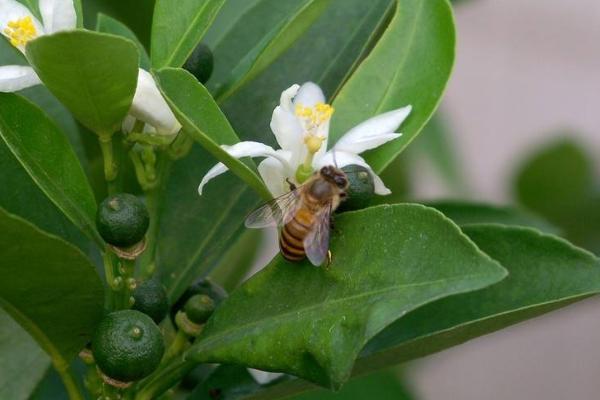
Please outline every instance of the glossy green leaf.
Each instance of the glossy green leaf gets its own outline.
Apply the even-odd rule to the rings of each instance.
[[[506,225],[510,225],[532,227],[549,234],[558,234],[560,230],[542,218],[528,211],[513,207],[471,202],[450,201],[427,202],[428,206],[436,208],[459,225],[464,225],[488,223],[496,223]]]
[[[78,249],[58,238],[45,233],[19,217],[13,216],[0,209],[0,229],[3,233],[0,243],[0,276],[0,306],[18,322],[38,343],[50,356],[58,369],[63,369],[90,339],[95,327],[102,315],[103,309],[103,289],[102,284],[92,264]]]
[[[381,372],[351,380],[338,392],[333,392],[323,389],[290,398],[290,400],[356,400],[375,399],[406,400],[415,399],[406,386],[402,383],[398,374],[391,371],[386,372]]]
[[[283,54],[255,79],[244,86],[223,104],[223,110],[243,140],[256,140],[275,145],[275,139],[269,127],[273,109],[278,103],[281,91],[296,83],[311,81],[318,83],[329,97],[334,95],[355,64],[370,47],[374,34],[386,20],[387,11],[394,0],[375,0],[366,2],[362,0],[334,0],[317,21]],[[221,15],[215,20],[226,28],[234,26],[235,30],[221,38],[217,35],[209,45],[214,46],[215,64],[215,71],[207,86],[213,90],[211,83],[220,81],[219,70],[229,71],[231,64],[237,61],[237,46],[241,46],[247,39],[246,47],[253,44],[253,38],[261,32],[237,32],[242,26],[259,28],[263,25],[255,21],[264,21],[267,25],[271,18],[280,18],[281,13],[287,10],[284,6],[290,7],[291,2],[271,1],[278,13],[263,12],[250,18],[253,14],[246,15],[238,22],[227,20],[220,22]],[[310,62],[306,62],[306,56],[310,54]],[[209,31],[207,39],[211,36]]]
[[[65,105],[82,124],[97,133],[112,133],[116,131],[130,108],[137,82],[139,57],[136,45],[129,40],[114,35],[80,30],[74,30],[41,37],[27,44],[27,57],[43,82],[58,99]]]
[[[232,174],[228,173],[220,176],[215,184],[207,188],[202,196],[198,195],[197,188],[202,177],[215,163],[210,154],[198,146],[194,146],[190,154],[185,158],[176,162],[173,167],[164,193],[165,197],[162,209],[160,232],[158,240],[158,251],[157,270],[168,291],[171,302],[175,301],[196,278],[205,277],[219,264],[223,256],[236,240],[242,229],[245,216],[257,206],[259,199],[247,185]]]
[[[381,172],[416,136],[436,109],[450,75],[454,59],[455,34],[451,7],[447,1],[397,0],[395,15],[375,47],[357,69],[336,97],[333,104],[336,112],[332,120],[332,129],[330,135],[331,146],[345,132],[362,121],[381,113],[408,105],[413,107],[411,114],[400,129],[404,136],[365,154],[366,159],[376,172]]]
[[[29,335],[4,311],[0,308],[0,354],[3,354],[0,358],[0,399],[25,400],[34,391],[37,384],[43,377],[51,360]]]
[[[561,239],[540,233],[530,228],[483,224],[464,227],[463,231],[475,242],[480,249],[503,265],[509,272],[508,277],[496,284],[477,291],[444,298],[416,309],[386,328],[367,344],[356,363],[353,374],[359,375],[434,353],[567,305],[600,292],[600,261],[593,255]],[[247,399],[265,398],[275,393],[280,396],[309,390],[311,385],[296,379],[284,382],[260,393],[243,397]]]
[[[99,244],[103,243],[95,227],[95,222],[96,203],[91,189],[79,162],[65,136],[44,113],[28,101],[14,94],[0,94],[0,135],[11,151],[38,186],[59,209],[80,229]]]
[[[296,41],[325,10],[329,6],[330,0],[306,0],[301,2],[284,18],[275,22],[272,26],[261,21],[261,27],[269,27],[267,31],[255,43],[252,48],[238,54],[238,62],[230,71],[229,75],[221,82],[216,84],[216,99],[221,101],[229,97],[242,86],[253,79],[264,70]],[[259,11],[263,11],[264,6],[269,7],[270,1],[255,3]],[[252,8],[250,12],[256,13],[256,9]]]
[[[179,67],[183,65],[203,36],[216,16],[225,0],[157,0],[155,6],[152,27],[151,52],[152,64],[155,68],[166,67]]]
[[[337,388],[349,378],[355,359],[364,345],[385,327],[409,311],[442,297],[478,289],[499,281],[505,276],[506,271],[482,253],[463,235],[457,227],[437,211],[418,205],[397,205],[376,207],[340,215],[336,220],[336,232],[331,242],[333,261],[329,268],[315,268],[307,262],[297,265],[289,265],[279,256],[267,267],[249,280],[224,301],[208,323],[188,355],[199,362],[236,363],[267,370],[284,371],[325,386]]]
[[[150,57],[148,55],[146,50],[133,31],[128,26],[117,20],[107,15],[100,13],[97,17],[97,21],[96,30],[100,32],[120,36],[130,40],[136,45],[140,56],[140,66],[148,71],[151,67]]]
[[[389,327],[368,345],[363,354],[359,369],[378,367],[426,355],[547,312],[600,292],[600,262],[595,256],[553,236],[543,235],[533,229],[495,225],[481,225],[463,228],[466,234],[485,252],[508,269],[509,275],[505,280],[486,289],[441,300],[417,310]]]
[[[349,381],[339,392],[333,392],[325,389],[321,389],[289,398],[295,400],[353,400],[378,399],[385,400],[389,399],[400,400],[408,400],[413,398],[396,373],[390,371],[377,373]],[[220,365],[188,396],[188,400],[213,400],[216,393],[219,393],[219,399],[226,400],[235,400],[247,398],[247,396],[259,396],[262,391],[269,391],[269,385],[262,386],[255,381],[246,368],[232,365]],[[280,398],[276,395],[269,395],[264,398]]]
[[[597,253],[600,252],[600,188],[600,177],[595,174],[593,162],[582,146],[571,139],[566,138],[549,143],[530,156],[519,169],[515,181],[515,192],[517,199],[522,205],[539,214],[563,229],[568,239]]]
[[[240,141],[228,121],[215,102],[210,94],[196,79],[193,75],[182,69],[167,68],[160,70],[157,74],[160,89],[182,125],[185,132],[191,136],[219,161],[226,165],[231,171],[244,181],[267,201],[272,197],[259,176],[246,164],[227,153],[220,145],[231,145]]]

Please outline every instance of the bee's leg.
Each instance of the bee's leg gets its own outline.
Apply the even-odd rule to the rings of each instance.
[[[290,178],[287,178],[285,179],[289,186],[290,190],[291,191],[296,190],[297,186],[292,182],[288,179]]]

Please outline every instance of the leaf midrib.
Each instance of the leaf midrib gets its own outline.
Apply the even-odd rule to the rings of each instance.
[[[197,23],[199,19],[211,2],[211,0],[207,0],[193,19],[184,33],[181,37],[182,39],[178,41],[174,49],[171,53],[169,57],[166,61],[168,61],[162,66],[170,66],[173,61],[174,55],[177,54],[185,41],[185,39],[194,28]]]
[[[87,213],[78,207],[76,202],[71,202],[70,197],[63,190],[61,186],[54,183],[54,181],[38,163],[34,157],[22,145],[17,153],[32,161],[27,164],[32,165],[46,178],[47,186],[53,187],[54,192],[60,195],[64,201],[66,207],[61,206],[58,202],[54,201],[52,197],[45,188],[46,186],[41,184],[40,180],[37,178],[38,174],[32,174],[32,168],[27,166],[20,162],[21,166],[27,170],[30,177],[45,194],[60,210],[72,212],[79,220],[73,221],[70,217],[69,219],[77,225],[81,224],[83,229],[98,245],[103,246],[103,244],[99,237],[95,233],[94,225],[87,217]],[[13,147],[2,135],[0,135],[13,154],[20,160],[20,157],[14,152]],[[0,120],[4,126],[8,126],[6,121],[0,113]],[[10,136],[17,137],[15,134]],[[66,213],[67,217],[70,215]]]
[[[222,341],[229,338],[235,338],[241,334],[244,335],[247,330],[259,325],[269,325],[273,323],[281,324],[281,321],[289,318],[299,319],[299,314],[310,313],[317,310],[326,309],[333,305],[338,305],[350,301],[366,297],[375,296],[407,288],[431,285],[438,283],[448,282],[478,277],[486,277],[489,275],[480,273],[478,274],[471,274],[411,284],[400,284],[381,289],[363,292],[351,296],[335,299],[324,304],[319,303],[297,309],[255,320],[215,334],[211,336],[209,335],[206,339],[198,341],[198,347],[202,348],[216,342]]]

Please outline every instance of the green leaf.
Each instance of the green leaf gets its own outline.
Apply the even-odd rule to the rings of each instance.
[[[326,9],[331,0],[305,0],[286,18],[279,21],[267,32],[256,43],[248,52],[239,54],[239,61],[231,71],[229,76],[222,82],[217,90],[216,100],[221,101],[230,96],[243,85],[254,78],[265,69],[294,43]]]
[[[419,132],[436,109],[450,75],[454,58],[455,34],[451,7],[447,1],[398,0],[395,15],[375,47],[350,78],[335,99],[333,105],[336,110],[332,122],[330,140],[331,146],[348,130],[359,123],[378,114],[408,105],[413,107],[411,114],[399,130],[404,134],[399,138],[366,154],[366,159],[376,172],[381,172],[408,144]]]
[[[594,294],[600,292],[600,261],[591,254],[555,237],[541,234],[533,229],[495,225],[468,226],[463,230],[484,251],[508,269],[510,275],[500,283],[482,290],[445,299],[428,305],[408,315],[388,328],[369,344],[363,353],[363,358],[358,369],[363,370],[408,360],[438,351],[561,307]]]
[[[28,101],[14,94],[0,94],[0,135],[11,151],[38,186],[59,209],[78,227],[101,246],[103,242],[96,230],[95,225],[96,202],[86,177],[78,160],[65,136],[44,113]]]
[[[166,68],[161,70],[157,74],[157,80],[162,92],[177,118],[183,126],[184,131],[191,136],[219,161],[226,165],[231,171],[244,181],[267,201],[272,197],[259,176],[248,166],[225,151],[219,145],[231,145],[239,142],[238,137],[210,94],[196,79],[193,75],[186,71],[181,69]]]
[[[568,239],[595,252],[600,252],[600,192],[598,188],[600,184],[600,178],[595,175],[593,162],[582,146],[568,137],[549,143],[530,156],[519,169],[515,181],[515,190],[517,199],[522,205],[539,214],[563,229]]]
[[[280,92],[295,83],[301,83],[309,80],[319,84],[327,95],[334,95],[356,63],[369,48],[374,34],[385,21],[391,0],[375,0],[367,2],[360,0],[334,0],[322,15],[291,48],[280,57],[255,79],[244,86],[223,104],[224,111],[243,140],[256,140],[275,145],[275,139],[269,127],[273,109],[278,104]],[[215,70],[211,79],[208,83],[212,91],[211,82],[221,82],[219,71],[229,71],[234,63],[238,61],[238,47],[245,43],[245,47],[252,46],[255,42],[254,37],[265,32],[247,31],[251,27],[265,29],[263,24],[256,21],[276,21],[282,18],[281,13],[286,12],[292,2],[270,1],[277,13],[266,10],[260,13],[249,13],[237,22],[230,20],[221,21],[221,14],[215,22],[228,28],[233,27],[231,33],[223,36],[215,34],[215,38],[209,41],[210,31],[207,35],[207,43],[214,48]],[[310,55],[310,62],[306,62],[307,53]],[[225,13],[229,3],[222,9]]]
[[[558,234],[560,230],[542,218],[530,212],[515,207],[503,206],[481,203],[454,201],[438,201],[426,203],[429,206],[435,208],[461,226],[473,224],[492,223],[530,227],[535,228],[543,232],[551,234]]]
[[[339,391],[334,393],[323,389],[313,392],[292,397],[290,400],[350,400],[381,399],[408,400],[416,398],[411,395],[409,391],[401,381],[397,374],[390,371],[387,372],[381,372],[352,380]]]
[[[287,372],[328,387],[337,388],[349,378],[355,358],[366,343],[388,325],[409,311],[442,297],[479,289],[503,279],[506,272],[475,247],[456,226],[436,211],[419,205],[397,205],[376,207],[342,214],[336,219],[336,233],[330,242],[334,260],[329,268],[315,268],[307,262],[297,265],[290,265],[279,257],[235,291],[224,301],[208,323],[188,356],[199,362],[233,363],[247,365],[261,369]]]
[[[152,65],[156,68],[167,67],[181,67],[204,35],[223,4],[225,0],[156,0],[152,25],[151,50]]]
[[[3,354],[0,358],[0,399],[25,400],[35,390],[36,386],[42,379],[49,365],[49,358],[30,336],[10,316],[0,309],[0,354]]]
[[[245,216],[257,205],[259,200],[246,184],[230,173],[218,177],[219,181],[207,189],[202,196],[198,196],[197,187],[204,173],[213,166],[214,162],[210,154],[196,145],[185,159],[176,161],[173,167],[164,194],[165,198],[160,220],[161,224],[158,239],[158,251],[157,270],[167,290],[172,304],[196,278],[206,277],[219,263],[241,232]]]
[[[56,368],[62,370],[90,339],[95,327],[102,315],[103,309],[103,289],[102,284],[92,264],[78,249],[58,238],[45,233],[29,223],[0,209],[0,230],[3,234],[0,243],[0,253],[2,257],[0,261],[0,306],[12,316],[38,343],[50,355]]]
[[[383,399],[408,400],[413,398],[407,389],[401,382],[398,375],[391,372],[383,372],[352,380],[338,392],[333,392],[323,389],[289,398],[295,400],[327,400],[331,399],[346,400]],[[200,384],[194,390],[186,399],[191,400],[214,400],[214,393],[219,393],[219,399],[234,400],[243,399],[247,396],[258,395],[264,390],[268,390],[269,386],[262,386],[255,381],[246,368],[232,365],[220,365]],[[279,398],[274,395],[266,398]]]
[[[107,15],[100,13],[97,18],[96,30],[100,32],[116,35],[131,40],[137,47],[140,57],[140,65],[143,69],[148,70],[151,68],[151,62],[146,50],[133,31],[128,26],[113,18]]]
[[[108,134],[116,131],[130,108],[137,83],[139,55],[135,43],[117,36],[82,30],[74,30],[41,37],[27,44],[27,57],[43,82],[58,99],[67,107],[80,122],[94,132]]]
[[[379,369],[425,356],[465,342],[473,338],[484,335],[562,307],[600,292],[600,261],[593,255],[561,239],[540,233],[530,228],[483,224],[464,227],[463,231],[475,242],[480,249],[503,265],[510,272],[507,278],[496,284],[477,291],[444,298],[416,309],[386,328],[367,344],[356,363],[353,374],[360,375]],[[282,395],[309,390],[311,386],[298,380],[290,380],[260,394],[266,398],[272,392]]]

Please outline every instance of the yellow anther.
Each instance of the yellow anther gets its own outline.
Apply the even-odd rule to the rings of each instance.
[[[313,110],[309,107],[305,107],[301,105],[297,105],[295,109],[295,111],[296,115],[300,117],[305,118],[311,119],[313,114]]]
[[[31,16],[26,16],[16,20],[9,21],[6,28],[3,30],[3,34],[7,37],[10,43],[15,47],[23,47],[31,40],[35,39],[38,35],[37,30],[34,24]]]

